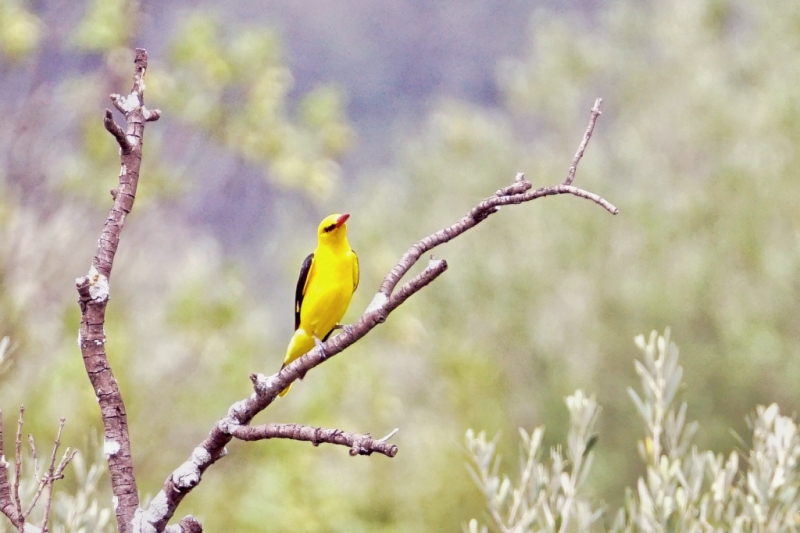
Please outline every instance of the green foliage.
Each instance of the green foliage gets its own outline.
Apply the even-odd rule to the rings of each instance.
[[[299,106],[299,121],[291,121],[285,104],[294,79],[282,60],[278,40],[273,33],[262,28],[242,29],[235,32],[226,31],[213,14],[196,10],[186,16],[173,41],[171,65],[154,74],[152,89],[161,104],[178,113],[189,124],[249,163],[261,165],[278,184],[300,188],[318,200],[329,196],[339,176],[339,168],[335,161],[347,150],[352,133],[343,112],[343,96],[332,86],[323,86],[304,96]]]
[[[42,27],[41,21],[35,14],[25,8],[25,2],[8,0],[0,3],[0,54],[13,62],[20,62],[29,54],[35,50],[41,39]]]
[[[75,30],[73,36],[73,42],[79,49],[94,52],[103,52],[127,45],[137,29],[136,19],[139,15],[139,2],[135,0],[92,0],[87,7],[85,15]]]
[[[685,424],[687,403],[675,408],[675,392],[680,384],[682,369],[678,364],[678,350],[666,331],[664,337],[657,337],[654,332],[646,344],[642,336],[635,339],[643,354],[643,362],[636,365],[642,380],[643,399],[631,391],[631,395],[646,426],[646,439],[639,443],[639,451],[647,467],[647,475],[639,479],[636,491],[627,490],[625,507],[617,514],[612,531],[654,531],[658,530],[742,532],[747,531],[779,532],[796,530],[800,511],[800,473],[796,470],[800,455],[800,435],[796,424],[792,418],[780,415],[778,405],[758,406],[748,424],[753,432],[751,449],[731,453],[729,457],[710,451],[700,451],[691,443],[698,423]],[[740,455],[746,462],[746,469],[739,468]]]
[[[630,395],[644,424],[645,436],[639,443],[639,451],[647,472],[639,479],[635,489],[627,489],[623,507],[617,512],[612,524],[601,528],[599,520],[605,510],[593,511],[590,495],[578,491],[589,475],[592,453],[587,450],[597,406],[579,391],[567,399],[570,412],[571,428],[568,434],[568,459],[564,458],[560,447],[551,448],[548,461],[542,460],[542,426],[529,435],[522,430],[519,480],[515,482],[500,472],[495,440],[488,443],[483,432],[477,436],[470,430],[465,437],[473,465],[473,478],[483,491],[492,530],[518,533],[604,530],[618,532],[652,531],[787,532],[796,530],[800,513],[800,473],[797,468],[800,457],[800,434],[794,419],[780,415],[778,405],[758,406],[749,423],[752,430],[752,448],[728,455],[699,450],[692,440],[698,423],[686,424],[687,403],[677,406],[676,395],[684,371],[678,362],[678,348],[670,341],[669,330],[662,337],[652,333],[648,341],[642,335],[635,340],[643,355],[634,363],[642,382],[640,394],[629,388]],[[474,518],[463,530],[470,533],[487,532]],[[747,464],[740,468],[740,456]]]
[[[483,491],[488,503],[488,512],[497,530],[522,533],[526,531],[563,531],[570,527],[577,531],[585,531],[600,518],[600,513],[593,511],[590,504],[583,498],[578,497],[577,493],[589,473],[593,457],[591,450],[596,438],[592,432],[599,409],[594,398],[588,398],[580,390],[566,399],[571,422],[566,453],[559,447],[552,449],[547,464],[542,462],[542,441],[545,428],[539,427],[529,435],[520,429],[522,451],[520,479],[516,488],[507,476],[499,476],[500,463],[496,453],[496,442],[488,442],[483,431],[477,437],[470,429],[466,435],[467,447],[475,466],[470,468],[474,481]],[[471,533],[478,533],[478,522],[473,519],[465,530]]]

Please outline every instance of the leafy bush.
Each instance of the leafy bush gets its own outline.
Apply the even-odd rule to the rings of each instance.
[[[641,394],[629,388],[629,393],[645,426],[644,438],[638,444],[639,453],[646,467],[646,473],[639,479],[635,489],[627,488],[623,507],[612,517],[603,506],[594,507],[590,498],[580,490],[589,474],[592,463],[592,448],[597,439],[592,432],[600,407],[580,390],[565,400],[571,415],[566,450],[557,447],[550,450],[549,458],[544,459],[541,445],[544,429],[540,426],[529,435],[522,429],[520,473],[517,482],[499,471],[499,458],[496,452],[496,440],[488,441],[484,433],[467,432],[466,438],[473,477],[486,498],[489,525],[481,525],[473,518],[463,529],[469,533],[493,531],[521,533],[602,530],[617,532],[648,531],[668,531],[769,532],[796,531],[800,523],[800,502],[797,466],[800,455],[800,438],[795,420],[781,415],[777,405],[759,406],[747,422],[752,429],[752,446],[725,457],[712,451],[701,451],[691,444],[698,422],[686,423],[687,403],[676,404],[676,394],[681,384],[683,369],[678,363],[678,347],[670,340],[668,329],[662,337],[652,332],[648,341],[641,335],[635,340],[642,353],[642,358],[634,363],[641,380]]]

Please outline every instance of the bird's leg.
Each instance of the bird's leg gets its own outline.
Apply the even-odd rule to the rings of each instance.
[[[323,346],[323,342],[318,338],[316,334],[313,334],[313,339],[317,348],[319,349],[324,359],[327,359],[327,355],[325,351]]]
[[[353,329],[351,325],[348,325],[338,324],[333,328],[334,330],[338,329],[342,329],[343,331],[344,332],[348,334],[352,333]]]

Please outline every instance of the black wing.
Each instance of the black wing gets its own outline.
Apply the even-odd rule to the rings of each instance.
[[[300,321],[300,316],[302,304],[304,298],[305,290],[309,275],[313,262],[314,254],[312,253],[307,256],[302,265],[296,288],[295,301],[295,330],[299,329]]]

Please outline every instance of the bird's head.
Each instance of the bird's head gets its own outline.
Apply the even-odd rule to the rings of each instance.
[[[341,242],[346,239],[347,227],[346,222],[350,216],[349,214],[332,214],[323,219],[318,228],[318,238],[319,242],[326,242],[330,243]]]

